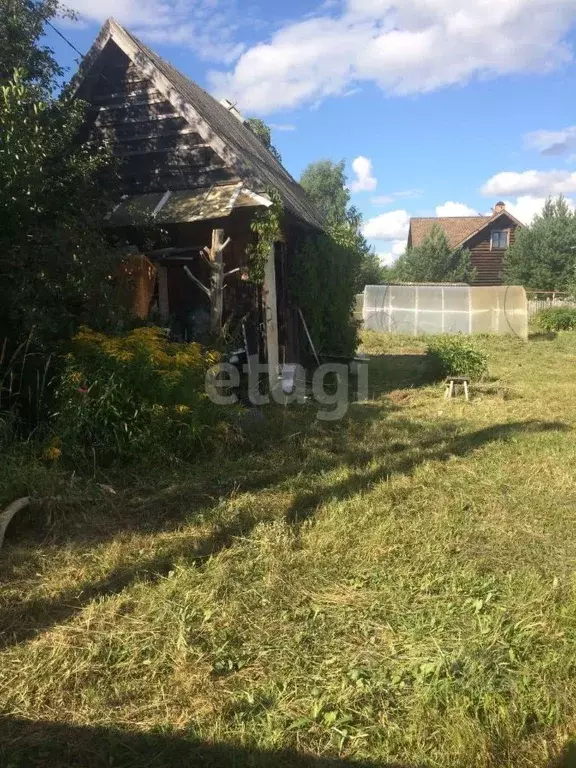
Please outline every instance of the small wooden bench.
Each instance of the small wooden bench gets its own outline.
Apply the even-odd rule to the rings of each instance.
[[[445,382],[446,386],[445,399],[450,399],[456,396],[457,392],[457,387],[461,386],[463,389],[466,401],[469,401],[469,377],[447,377]]]

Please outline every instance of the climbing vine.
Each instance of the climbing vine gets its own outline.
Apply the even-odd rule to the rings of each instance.
[[[257,212],[250,226],[255,238],[255,242],[247,248],[247,254],[249,258],[248,275],[250,281],[260,286],[264,281],[266,266],[272,248],[281,235],[281,224],[284,210],[281,199],[277,191],[270,188],[267,193],[273,204],[262,211]]]

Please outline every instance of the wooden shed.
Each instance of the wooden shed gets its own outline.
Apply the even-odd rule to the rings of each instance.
[[[85,59],[75,81],[76,95],[90,104],[83,137],[98,143],[107,142],[120,161],[121,195],[112,208],[106,224],[142,258],[143,275],[136,275],[138,312],[153,311],[183,339],[193,338],[208,324],[242,324],[250,329],[253,344],[275,372],[281,362],[299,362],[298,310],[291,302],[288,277],[291,257],[303,234],[324,231],[325,223],[302,189],[249,127],[231,102],[219,102],[134,37],[113,19],[108,19]],[[279,196],[283,209],[281,232],[269,253],[263,286],[246,280],[247,248],[256,240],[251,225],[257,212],[272,206],[271,189]],[[225,281],[223,290],[213,292],[219,275]],[[155,279],[150,279],[150,264],[155,270]]]

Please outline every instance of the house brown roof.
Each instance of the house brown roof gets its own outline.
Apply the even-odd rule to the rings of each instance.
[[[524,225],[505,209],[497,211],[491,216],[447,217],[430,217],[414,218],[410,219],[409,242],[413,248],[419,246],[429,235],[434,225],[439,224],[446,234],[451,248],[455,248],[462,245],[471,237],[490,223],[503,216],[507,217],[519,227]]]
[[[412,218],[410,223],[411,243],[413,247],[420,246],[424,240],[428,237],[434,225],[439,224],[445,232],[451,247],[455,248],[462,242],[488,223],[495,217],[479,216],[473,216],[469,217],[440,217]]]

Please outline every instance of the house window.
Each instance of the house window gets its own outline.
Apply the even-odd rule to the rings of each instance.
[[[509,241],[509,232],[505,230],[493,230],[491,237],[491,249],[504,249],[508,247]]]

